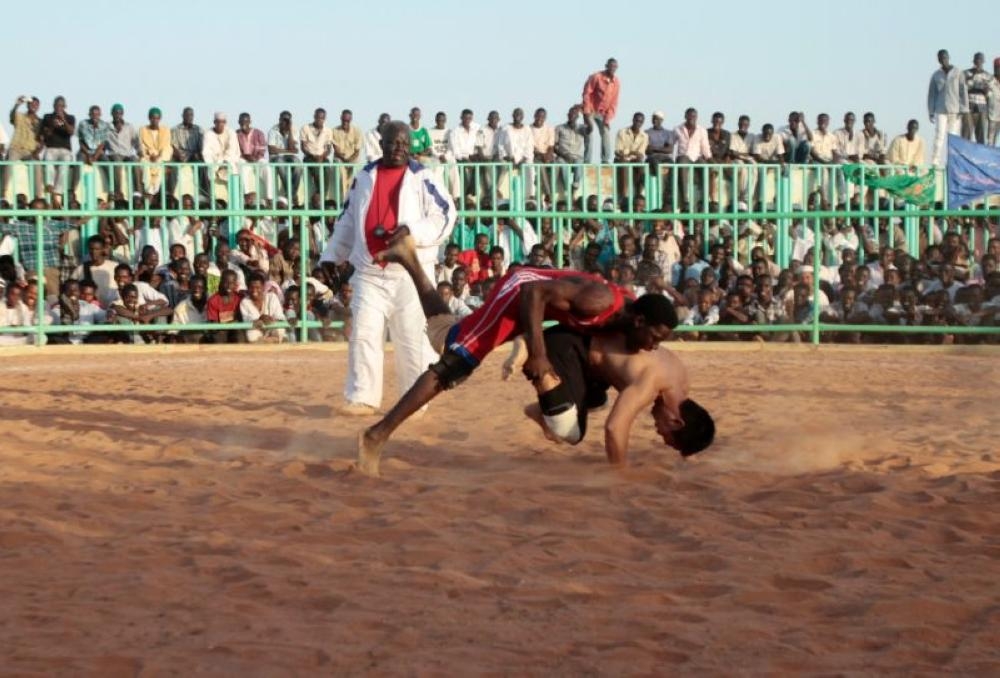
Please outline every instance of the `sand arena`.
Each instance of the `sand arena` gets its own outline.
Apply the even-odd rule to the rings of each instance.
[[[4,435],[0,444],[0,673],[18,675],[328,675],[348,673],[455,675],[728,674],[854,672],[997,674],[1000,666],[1000,449],[997,433],[1000,363],[996,350],[768,347],[764,351],[700,346],[682,350],[693,377],[693,395],[716,413],[720,436],[711,450],[687,461],[661,448],[647,418],[633,431],[630,470],[614,472],[604,463],[600,432],[605,413],[595,414],[587,440],[575,449],[548,444],[520,413],[533,396],[527,384],[499,382],[501,356],[493,356],[465,386],[438,399],[427,416],[404,426],[387,448],[380,481],[349,472],[359,420],[337,418],[346,354],[327,348],[28,350],[4,353],[0,367]]]

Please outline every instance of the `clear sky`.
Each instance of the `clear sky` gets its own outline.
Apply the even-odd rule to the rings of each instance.
[[[919,119],[925,141],[931,137],[926,110],[926,88],[939,48],[949,49],[955,64],[966,69],[975,51],[985,51],[989,68],[1000,51],[1000,5],[990,0],[909,1],[866,0],[679,3],[647,0],[507,3],[460,0],[350,2],[325,0],[118,2],[110,0],[50,0],[43,17],[33,3],[8,3],[3,8],[5,26],[34,28],[5,31],[7,61],[0,87],[0,98],[8,108],[20,93],[40,96],[44,113],[57,93],[67,97],[70,112],[82,117],[91,103],[101,104],[107,118],[112,102],[123,103],[128,121],[142,123],[151,104],[162,107],[167,124],[177,124],[182,106],[194,106],[198,123],[208,125],[214,110],[252,113],[255,125],[268,130],[284,107],[294,112],[296,126],[309,121],[314,107],[324,106],[333,120],[348,107],[364,130],[371,127],[382,110],[403,118],[411,105],[420,105],[429,127],[437,110],[446,111],[453,126],[461,109],[469,106],[483,123],[489,109],[498,109],[506,122],[513,107],[547,107],[551,122],[562,123],[567,107],[579,98],[584,78],[613,56],[619,60],[622,91],[616,128],[627,125],[633,111],[665,110],[668,125],[680,124],[685,107],[696,106],[707,125],[712,111],[723,110],[732,129],[739,114],[750,114],[754,132],[765,122],[783,125],[790,109],[803,109],[811,126],[818,112],[828,112],[837,128],[845,111],[873,111],[888,137],[902,132],[909,117]]]

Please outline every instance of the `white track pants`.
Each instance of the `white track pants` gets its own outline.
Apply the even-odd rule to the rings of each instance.
[[[932,155],[932,164],[939,169],[946,165],[947,135],[952,134],[958,135],[961,130],[961,122],[962,116],[959,114],[950,114],[940,113],[936,115],[936,127]]]
[[[414,285],[409,276],[388,274],[380,271],[358,271],[352,276],[353,294],[351,303],[352,315],[352,331],[349,341],[348,372],[344,395],[348,402],[380,407],[382,399],[385,331],[388,327],[394,350],[396,374],[401,394],[406,392],[426,369],[440,357],[432,349],[426,334],[426,320]],[[434,271],[426,271],[432,280]]]

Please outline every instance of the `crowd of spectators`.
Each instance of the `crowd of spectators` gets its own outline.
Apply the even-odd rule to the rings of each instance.
[[[824,323],[926,326],[996,326],[1000,309],[1000,234],[990,221],[927,223],[919,258],[885,244],[898,224],[832,219],[823,225],[820,271],[812,269],[814,238],[805,220],[795,222],[790,233],[791,266],[783,270],[775,263],[777,229],[773,223],[713,221],[704,226],[670,219],[620,219],[615,212],[647,212],[636,165],[647,166],[661,178],[678,171],[682,209],[691,204],[686,189],[699,164],[867,163],[920,167],[926,159],[916,119],[890,141],[867,112],[857,130],[855,113],[845,113],[843,127],[831,132],[829,115],[819,114],[812,129],[802,111],[792,111],[784,127],[765,124],[755,134],[749,116],[739,115],[736,130],[727,130],[723,113],[712,114],[710,127],[700,126],[698,110],[689,108],[678,126],[665,126],[665,113],[633,114],[630,125],[611,134],[619,89],[615,59],[587,79],[581,103],[570,106],[564,124],[551,126],[546,109],[537,108],[529,125],[519,107],[505,126],[495,110],[481,127],[467,109],[453,128],[439,111],[432,128],[423,128],[420,108],[409,111],[413,158],[438,169],[466,207],[491,207],[498,175],[469,163],[501,162],[525,173],[532,208],[550,211],[548,219],[460,219],[455,238],[472,234],[473,247],[463,251],[456,242],[444,247],[437,270],[439,289],[459,316],[471,312],[512,262],[573,268],[602,276],[639,292],[659,292],[672,299],[685,326],[732,326],[733,332],[691,331],[684,338],[799,341],[801,332],[755,333],[754,324],[809,324],[817,313]],[[184,108],[178,126],[161,125],[161,110],[149,109],[147,125],[137,128],[126,121],[122,105],[112,105],[110,124],[96,105],[79,124],[59,96],[51,113],[39,116],[39,99],[20,96],[11,112],[12,140],[0,133],[0,159],[78,161],[79,165],[34,166],[37,195],[15,194],[15,208],[80,207],[64,188],[79,179],[80,165],[96,165],[110,185],[131,185],[139,191],[111,193],[99,203],[98,233],[82,241],[82,218],[46,220],[41,243],[35,241],[35,221],[0,217],[0,326],[32,325],[40,303],[46,323],[87,327],[47,337],[49,342],[292,342],[304,294],[308,319],[321,321],[312,339],[340,340],[349,333],[330,324],[350,321],[350,271],[319,267],[317,257],[334,226],[338,206],[316,190],[299,191],[304,175],[308,186],[350,182],[353,163],[379,158],[380,128],[391,119],[384,113],[375,127],[363,134],[345,109],[336,127],[328,127],[322,107],[297,131],[287,110],[267,133],[253,127],[250,115],[243,112],[234,131],[224,113],[216,113],[208,130],[196,125],[193,109]],[[263,180],[248,185],[246,205],[308,207],[308,276],[299,277],[300,217],[246,217],[238,219],[206,215],[198,206],[219,202],[210,184],[249,167]],[[963,132],[981,143],[995,143],[1000,125],[1000,59],[985,78],[979,53],[972,68],[961,73],[960,87],[971,103]],[[634,187],[619,205],[581,194],[580,165],[589,157],[591,133],[601,139],[600,161],[618,164],[617,185]],[[194,192],[177,197],[177,171],[168,161],[201,165]],[[750,175],[737,172],[731,188],[741,202],[759,201]],[[183,217],[139,219],[119,212],[148,207],[182,211]],[[829,338],[836,341],[890,340],[888,336],[839,331]],[[106,332],[101,325],[164,325],[155,331]],[[893,341],[952,340],[948,335],[903,334]],[[705,177],[709,201],[718,203],[719,175]],[[32,336],[0,333],[0,343],[27,343]],[[566,164],[564,173],[537,171],[549,162]],[[589,212],[590,218],[559,219],[560,211]],[[235,321],[254,323],[251,329],[236,331],[224,327]],[[10,171],[0,174],[0,196],[6,195]],[[44,277],[47,299],[38,299],[37,278]],[[827,207],[819,190],[808,207]],[[218,324],[210,331],[184,329],[200,323]],[[947,78],[955,79],[946,59],[938,56]],[[814,299],[812,277],[819,276],[821,293]],[[135,162],[116,183],[110,176]],[[44,267],[34,269],[40,247]]]

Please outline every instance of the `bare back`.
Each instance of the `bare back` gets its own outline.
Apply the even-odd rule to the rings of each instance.
[[[667,402],[678,404],[686,398],[689,388],[687,370],[675,353],[661,346],[652,351],[626,352],[624,337],[617,335],[594,336],[591,341],[589,361],[596,373],[621,393],[628,388],[635,389],[647,405],[662,395]]]

